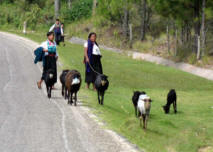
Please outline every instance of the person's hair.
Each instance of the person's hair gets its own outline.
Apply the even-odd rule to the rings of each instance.
[[[60,21],[57,17],[56,21]]]
[[[50,35],[54,35],[54,32],[48,32],[47,35],[48,38]]]
[[[64,25],[64,23],[61,23],[61,25]]]
[[[95,32],[91,32],[88,36],[88,39],[90,39],[92,35],[93,35],[97,36]]]

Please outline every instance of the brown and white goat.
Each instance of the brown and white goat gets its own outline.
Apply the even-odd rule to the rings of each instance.
[[[143,120],[143,128],[146,129],[147,127],[147,122],[149,117],[151,106],[151,104],[152,100],[145,94],[143,94],[139,96],[137,107],[139,112],[140,122],[140,126],[142,126],[142,118]]]
[[[77,97],[77,92],[79,91],[81,84],[81,74],[76,70],[72,70],[70,71],[66,74],[65,81],[65,98],[68,98],[68,104],[71,104],[72,106],[73,100],[73,94],[75,94],[74,100],[74,104],[76,107]]]

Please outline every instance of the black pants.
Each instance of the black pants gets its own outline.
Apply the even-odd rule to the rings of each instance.
[[[56,84],[57,80],[57,68],[56,59],[55,55],[53,56],[45,56],[45,64],[43,68],[43,71],[41,79],[44,80],[46,73],[49,69],[53,69],[54,71],[54,80]]]
[[[90,63],[94,70],[99,73],[101,74],[103,73],[101,61],[101,56],[99,55],[92,55],[92,57]],[[91,68],[91,71],[89,72],[86,71],[85,74],[85,82],[88,83],[94,83],[96,78],[96,74],[97,75]]]

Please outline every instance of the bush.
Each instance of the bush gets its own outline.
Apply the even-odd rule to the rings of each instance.
[[[76,21],[82,18],[86,18],[90,17],[92,13],[92,9],[93,1],[91,0],[77,0],[79,1],[74,1],[72,4],[72,8],[70,9],[66,8],[66,7],[61,9],[61,13],[62,17],[65,21],[69,23],[70,22]]]

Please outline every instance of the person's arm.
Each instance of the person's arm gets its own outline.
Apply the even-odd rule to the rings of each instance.
[[[56,60],[58,60],[58,53],[56,49],[56,56],[55,54]]]
[[[61,26],[61,35],[64,36],[63,28]]]
[[[46,41],[42,43],[41,46],[42,47],[44,52],[48,52],[47,42]]]
[[[53,24],[49,30],[49,32],[53,31],[55,27],[55,24]]]
[[[86,46],[84,49],[84,55],[87,63],[88,62],[89,62],[88,54],[87,51],[88,53],[88,48]]]
[[[89,62],[88,51],[88,43],[85,43],[84,46],[84,53],[85,61],[88,62]]]

